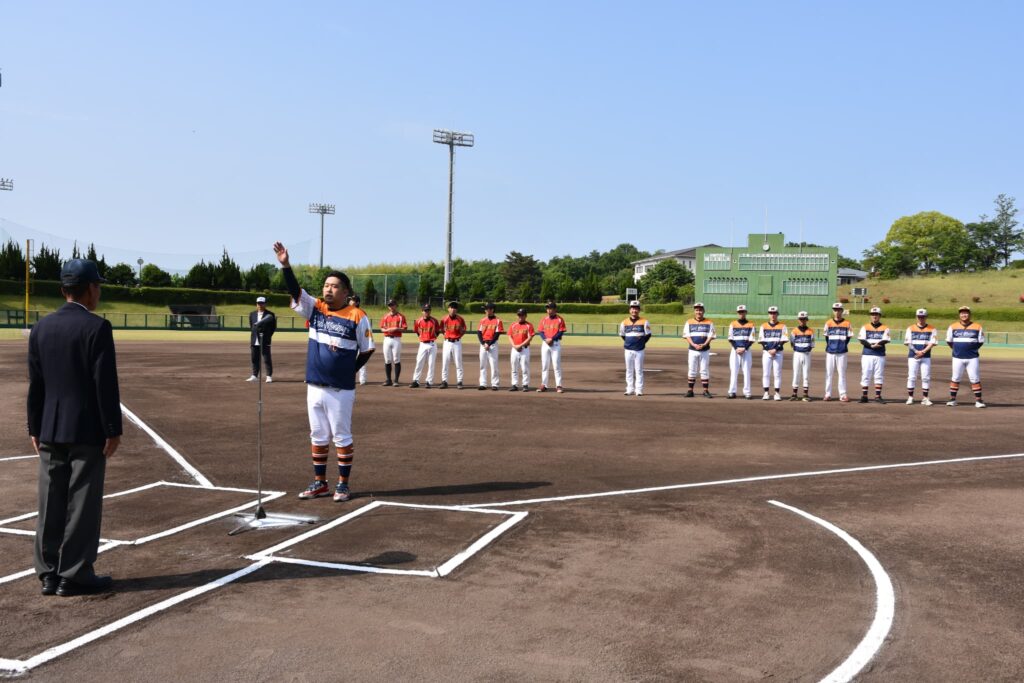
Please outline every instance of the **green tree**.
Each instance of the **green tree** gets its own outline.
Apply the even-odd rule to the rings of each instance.
[[[556,297],[556,292],[554,284],[550,278],[547,278],[542,281],[540,292],[540,299],[545,302],[554,300]]]
[[[540,288],[542,279],[541,264],[531,255],[525,255],[512,250],[506,257],[500,268],[501,276],[504,280],[508,291],[521,291],[524,284],[528,285],[531,292],[536,291]]]
[[[1024,250],[1024,232],[1017,228],[1018,222],[1016,218],[1017,210],[1015,206],[1015,198],[1000,193],[995,200],[996,213],[992,220],[997,226],[994,242],[999,255],[1003,260],[1004,267],[1009,265],[1010,258],[1015,251]]]
[[[998,225],[995,221],[989,220],[987,216],[982,215],[977,222],[969,223],[964,226],[968,234],[971,247],[971,257],[967,264],[971,268],[977,270],[983,270],[995,268],[998,264],[1000,257],[1000,253],[997,243]]]
[[[118,263],[113,266],[109,267],[104,277],[112,284],[126,286],[134,286],[136,283],[135,272],[131,265],[124,263]]]
[[[408,296],[406,283],[404,278],[399,278],[392,293],[392,297],[400,304],[404,305],[407,301]]]
[[[518,289],[518,295],[517,297],[520,302],[526,303],[535,301],[534,289],[528,280],[521,283]]]
[[[248,291],[265,291],[270,289],[272,280],[277,269],[273,264],[267,263],[255,264],[252,268],[243,273],[243,282],[244,288]]]
[[[674,258],[668,258],[659,262],[640,279],[638,287],[645,300],[652,303],[662,303],[676,301],[680,286],[694,283],[694,276],[686,267]]]
[[[459,289],[454,278],[449,280],[448,284],[444,289],[444,298],[446,303],[453,301],[459,301]]]
[[[497,279],[490,293],[490,301],[505,301],[508,299],[506,285],[503,279]]]
[[[595,272],[591,271],[581,282],[579,288],[579,294],[580,300],[586,303],[599,303],[602,295],[600,282]]]
[[[918,269],[918,264],[908,248],[901,245],[894,245],[886,246],[883,241],[863,253],[865,254],[864,266],[876,273],[883,279],[894,279],[904,275],[912,274]]]
[[[50,250],[45,244],[41,244],[37,254],[31,260],[32,269],[37,279],[48,280],[59,280],[63,263],[58,249]]]
[[[915,265],[914,270],[949,272],[947,271],[964,269],[969,243],[969,236],[961,221],[933,210],[899,218],[892,224],[884,240],[873,247],[879,257],[888,264],[902,263],[909,258]],[[887,257],[886,252],[896,248],[901,251],[894,260]]]
[[[230,257],[224,248],[219,264],[215,267],[214,276],[214,288],[220,290],[242,290],[242,275],[239,266]]]
[[[427,275],[423,275],[420,279],[417,294],[418,304],[427,304],[437,289],[433,278]]]
[[[0,278],[15,280],[23,280],[25,267],[25,256],[19,244],[9,239],[0,252]]]
[[[98,258],[94,244],[90,243],[89,247],[87,251],[86,259],[90,260],[96,263],[99,274],[104,278],[108,267],[104,257],[102,256]]]
[[[189,270],[184,279],[184,285],[186,288],[199,289],[214,289],[216,268],[213,264],[208,264],[202,260]]]
[[[169,287],[173,286],[172,276],[155,264],[149,263],[143,266],[140,277],[141,286],[154,287]]]
[[[364,306],[372,305],[376,305],[377,293],[376,287],[372,278],[368,278],[362,294],[362,301]]]
[[[481,301],[486,297],[487,291],[486,282],[482,279],[473,279],[470,284],[469,295],[471,301]]]

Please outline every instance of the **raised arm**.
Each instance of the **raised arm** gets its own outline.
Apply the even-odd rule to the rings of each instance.
[[[293,301],[299,301],[301,294],[301,288],[291,268],[290,264],[288,251],[281,242],[274,242],[273,249],[281,267],[287,290]]]

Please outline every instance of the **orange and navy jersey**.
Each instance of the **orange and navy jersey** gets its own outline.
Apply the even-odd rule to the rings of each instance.
[[[323,300],[314,298],[302,289],[298,300],[293,302],[291,307],[309,321],[309,337],[306,368],[306,383],[347,390],[355,389],[355,362],[360,353],[374,350],[374,345],[369,319],[361,309],[351,305],[333,312]]]
[[[744,349],[748,348],[754,344],[756,340],[756,333],[753,321],[745,320],[741,321],[737,319],[731,322],[729,328],[728,340],[733,348],[740,348]]]
[[[566,331],[566,325],[564,320],[561,316],[556,314],[554,317],[548,316],[543,317],[538,324],[537,328],[537,332],[543,339],[553,341],[559,341],[563,336]]]
[[[791,345],[794,352],[809,353],[813,349],[815,340],[815,332],[813,328],[808,327],[802,328],[798,326],[790,332]]]
[[[454,316],[450,315],[446,316],[442,319],[441,324],[445,340],[455,341],[460,340],[465,333],[467,328],[465,321],[460,315],[456,314]]]
[[[782,350],[786,342],[789,341],[788,334],[788,330],[785,324],[780,321],[774,324],[765,321],[761,326],[757,343],[761,343],[765,351],[776,350]]]
[[[512,342],[515,346],[521,346],[535,335],[535,329],[533,324],[527,321],[522,323],[516,321],[510,326],[508,334]]]
[[[852,337],[852,328],[849,320],[844,319],[838,322],[834,319],[830,319],[825,323],[824,330],[824,334],[826,342],[826,352],[833,354],[843,354],[848,352],[848,348],[849,342]]]
[[[498,316],[490,317],[485,317],[478,322],[477,333],[481,344],[496,342],[499,336],[505,332],[503,322]]]
[[[391,314],[390,312],[382,318],[380,322],[380,326],[383,332],[385,337],[401,337],[403,332],[408,330],[407,319],[403,314],[399,313]]]
[[[716,338],[715,327],[713,321],[706,319],[699,321],[691,317],[684,325],[682,336],[688,340],[688,345],[690,350],[697,350],[693,347],[698,344],[703,344]],[[706,350],[711,347],[708,346],[701,350]]]
[[[984,332],[981,325],[975,321],[965,325],[958,321],[948,327],[946,342],[951,346],[953,357],[959,359],[971,359],[979,357],[979,349],[985,342]]]
[[[427,318],[418,318],[414,323],[414,332],[418,337],[421,342],[430,343],[434,342],[436,338],[440,335],[441,325],[437,319],[429,315]]]
[[[624,339],[624,348],[627,350],[637,351],[644,350],[647,342],[651,336],[651,330],[649,322],[643,318],[632,319],[628,317],[620,323],[619,330],[619,336]]]
[[[916,357],[916,353],[926,348],[937,344],[937,332],[935,326],[926,323],[923,327],[915,323],[906,329],[904,342],[908,347],[908,353],[909,357]],[[931,358],[931,347],[922,357]]]
[[[883,323],[879,323],[876,327],[873,323],[869,323],[861,327],[858,337],[863,346],[862,355],[875,356],[886,356],[885,346],[891,339],[890,327]],[[879,344],[878,348],[874,348],[869,345],[875,343]]]

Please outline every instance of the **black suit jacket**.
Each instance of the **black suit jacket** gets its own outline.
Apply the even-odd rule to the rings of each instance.
[[[122,435],[122,419],[113,335],[110,322],[89,312],[80,304],[68,303],[57,311],[42,318],[32,329],[29,340],[28,363],[29,367],[28,422],[29,434],[46,443],[103,445],[106,439]]]
[[[274,313],[269,310],[264,310],[264,319],[262,322],[263,340],[263,344],[267,346],[271,344],[272,337],[276,329],[276,317]],[[256,345],[257,341],[257,331],[255,327],[257,319],[258,311],[252,311],[249,315],[249,323],[251,328],[250,343],[251,346]]]

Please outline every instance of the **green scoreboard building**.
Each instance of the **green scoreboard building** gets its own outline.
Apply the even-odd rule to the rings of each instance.
[[[811,317],[825,318],[830,314],[832,302],[836,301],[838,247],[786,247],[783,233],[767,234],[749,234],[748,246],[735,248],[701,247],[696,252],[695,298],[705,304],[708,316],[734,315],[737,305],[746,304],[750,318],[766,316],[769,305],[778,306],[782,318],[794,318],[799,310],[807,311]]]

